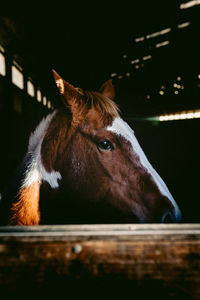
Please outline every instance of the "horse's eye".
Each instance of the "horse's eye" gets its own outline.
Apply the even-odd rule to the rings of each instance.
[[[105,139],[103,140],[101,140],[97,145],[100,150],[114,150],[114,147],[111,142]]]

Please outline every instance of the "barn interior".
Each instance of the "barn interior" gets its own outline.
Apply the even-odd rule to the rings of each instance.
[[[199,222],[199,174],[200,164],[198,139],[200,126],[200,62],[199,58],[200,48],[200,21],[199,17],[200,9],[200,1],[196,0],[190,1],[148,1],[134,2],[133,6],[117,4],[113,7],[95,5],[88,8],[81,4],[77,6],[72,4],[65,9],[64,2],[48,4],[48,9],[42,11],[25,9],[20,15],[0,17],[0,125],[1,147],[0,164],[1,168],[0,181],[0,192],[4,190],[12,178],[25,153],[29,136],[43,115],[60,105],[60,99],[52,75],[52,69],[56,70],[63,78],[75,86],[88,90],[97,90],[107,79],[112,79],[116,89],[116,101],[121,110],[121,114],[133,129],[145,153],[152,164],[167,184],[171,192],[181,209],[183,216],[183,222]]]

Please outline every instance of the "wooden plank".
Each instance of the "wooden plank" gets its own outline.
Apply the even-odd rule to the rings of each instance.
[[[93,286],[96,297],[101,294],[101,298],[109,294],[113,296],[131,292],[141,299],[186,299],[200,299],[200,224],[144,224],[140,225],[124,224],[109,225],[77,225],[55,226],[15,227],[0,227],[0,291],[12,296],[18,291],[21,296],[27,290],[36,296],[43,291],[45,296],[54,294],[54,288],[61,293],[72,290],[78,297],[83,297],[85,289],[87,300]]]

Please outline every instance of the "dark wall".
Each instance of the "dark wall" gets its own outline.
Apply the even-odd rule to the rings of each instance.
[[[11,83],[9,82],[8,78],[0,76],[0,146],[0,165],[1,169],[0,176],[0,193],[8,184],[8,183],[14,175],[16,170],[20,163],[27,148],[28,138],[31,132],[35,127],[39,121],[49,110],[36,100],[36,98],[28,95],[25,91],[20,89]]]
[[[131,124],[135,131],[137,137],[145,153],[154,167],[166,183],[170,191],[181,208],[184,222],[200,222],[199,180],[200,160],[199,132],[200,124],[200,119],[196,119],[192,120],[184,120],[178,121],[160,122],[155,124],[149,123],[136,122]]]

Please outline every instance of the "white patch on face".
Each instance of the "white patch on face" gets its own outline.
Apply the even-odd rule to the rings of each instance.
[[[40,123],[36,129],[31,135],[29,139],[29,142],[28,151],[24,160],[27,164],[27,168],[22,186],[22,187],[26,187],[32,185],[35,181],[39,181],[40,184],[43,181],[47,181],[50,185],[53,188],[57,188],[59,186],[58,181],[62,178],[60,173],[56,171],[47,172],[43,166],[41,160],[41,146],[45,135],[49,125],[56,113],[56,111],[54,111],[54,112],[50,114],[40,122]]]
[[[147,171],[151,174],[161,193],[169,199],[174,207],[177,221],[181,219],[181,214],[179,209],[176,203],[168,189],[166,185],[159,175],[151,165],[148,160],[138,142],[134,134],[134,132],[126,122],[121,119],[122,118],[116,117],[118,118],[115,118],[111,126],[107,127],[107,130],[115,133],[118,135],[120,135],[130,142],[132,146],[134,152],[139,156],[141,164],[142,164]]]

